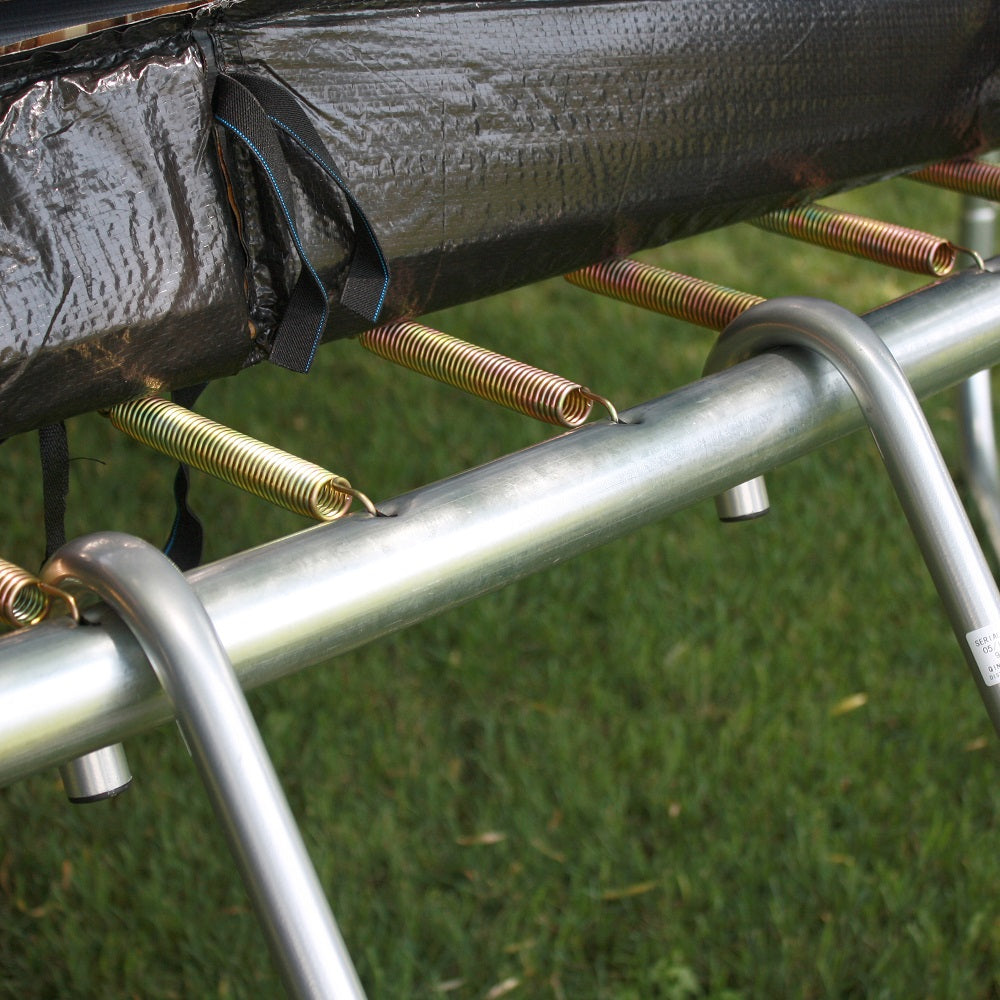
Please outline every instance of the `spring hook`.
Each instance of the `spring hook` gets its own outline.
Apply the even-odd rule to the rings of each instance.
[[[605,406],[614,422],[619,422],[617,411],[609,401],[578,384],[556,375],[463,341],[418,323],[403,321],[368,330],[358,338],[362,346],[380,357],[538,420],[568,428],[577,427],[587,419],[595,401]]]
[[[304,516],[324,521],[333,521],[348,512],[354,498],[358,498],[369,513],[378,514],[377,510],[368,497],[353,488],[347,480],[305,460],[242,434],[162,398],[142,397],[115,406],[104,412],[114,426],[137,441],[241,489]]]
[[[945,239],[895,224],[869,218],[818,204],[782,209],[747,221],[758,228],[910,272],[939,277],[947,276],[953,269],[960,249]]]
[[[1000,165],[980,160],[966,159],[962,158],[932,165],[905,175],[910,179],[991,201],[1000,201]]]
[[[47,617],[54,597],[65,604],[74,620],[79,620],[78,608],[73,597],[61,590],[44,583],[31,573],[8,561],[0,559],[0,623],[16,628],[21,628],[36,625]]]
[[[763,301],[762,297],[723,286],[627,258],[613,258],[565,275],[566,280],[584,289],[714,330],[722,330],[737,316],[751,306]]]

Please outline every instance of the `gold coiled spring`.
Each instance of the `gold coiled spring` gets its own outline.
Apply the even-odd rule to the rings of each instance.
[[[816,204],[797,208],[781,209],[748,221],[754,226],[830,249],[911,272],[939,277],[949,274],[954,268],[959,248],[942,238],[905,227]]]
[[[1000,201],[1000,165],[980,160],[975,160],[962,158],[933,165],[911,173],[906,176],[914,180],[992,201]]]
[[[584,289],[714,330],[722,330],[735,318],[751,306],[763,301],[762,297],[723,286],[627,258],[613,258],[565,275],[566,280]]]
[[[318,466],[233,430],[162,398],[144,397],[114,406],[105,414],[114,426],[137,441],[261,498],[305,516],[329,522],[346,513],[356,496],[371,514],[377,512],[370,500],[352,487],[347,480]]]
[[[618,415],[611,403],[588,389],[559,376],[476,346],[415,322],[403,321],[371,329],[358,338],[363,347],[380,357],[538,420],[569,428],[579,426],[587,419],[595,402],[599,402],[607,408],[614,421],[618,422]]]
[[[77,607],[72,597],[60,590],[43,583],[35,575],[8,561],[0,559],[0,623],[17,628],[22,628],[38,624],[48,615],[54,597],[65,603],[74,618],[78,618]]]

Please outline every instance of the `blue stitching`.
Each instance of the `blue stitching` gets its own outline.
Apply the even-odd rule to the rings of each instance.
[[[363,210],[347,185],[335,170],[326,162],[324,158],[284,122],[274,116],[268,115],[270,121],[287,133],[301,145],[340,186],[351,205],[356,208],[371,238],[382,268],[384,277],[383,293],[379,301],[378,309],[380,309],[389,280],[389,270],[377,239]]]
[[[324,301],[322,317],[314,335],[312,350],[305,366],[310,366],[316,352],[320,338],[328,316],[328,294],[309,258],[303,246],[290,211],[280,191],[275,177],[269,164],[256,146],[244,132],[227,120],[216,113],[216,120],[236,134],[253,153],[270,178],[272,186],[277,196],[302,262],[308,269],[320,290]]]
[[[390,279],[389,269],[384,257],[379,243],[363,210],[344,181],[334,169],[304,140],[291,128],[285,123],[272,115],[268,115],[269,120],[288,134],[331,176],[342,190],[347,198],[349,203],[357,212],[368,233],[377,254],[383,273],[383,284],[381,293],[374,313],[373,320],[377,320],[386,296]]]
[[[175,515],[175,517],[170,536],[164,547],[163,551],[165,555],[169,555],[176,541],[179,530],[181,515],[179,509]]]

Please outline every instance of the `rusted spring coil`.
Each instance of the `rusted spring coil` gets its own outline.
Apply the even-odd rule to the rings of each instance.
[[[748,221],[756,227],[910,272],[940,277],[949,274],[954,268],[959,248],[942,238],[894,224],[857,215],[817,204],[797,208],[781,209]]]
[[[1000,201],[1000,165],[978,160],[958,159],[933,165],[911,173],[906,176],[914,180],[992,201]]]
[[[465,342],[441,332],[414,322],[402,321],[368,330],[359,337],[361,345],[378,356],[523,414],[548,423],[569,428],[579,426],[588,418],[595,401],[606,407],[614,421],[618,422],[617,412],[611,403],[588,389],[559,376]]]
[[[722,330],[738,315],[751,306],[765,300],[761,297],[627,258],[613,258],[565,275],[566,280],[584,289],[714,330]]]
[[[73,618],[79,618],[74,598],[62,591],[41,582],[36,576],[8,561],[0,559],[0,623],[17,628],[21,628],[38,624],[48,615],[54,597],[65,603]]]
[[[302,515],[324,521],[332,521],[346,513],[355,497],[374,515],[377,511],[369,499],[351,486],[347,480],[316,465],[249,437],[159,397],[143,397],[114,406],[104,413],[115,427],[141,443],[257,496]]]

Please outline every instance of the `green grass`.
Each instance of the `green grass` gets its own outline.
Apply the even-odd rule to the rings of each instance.
[[[250,699],[370,997],[727,1000],[759,998],[988,998],[1000,996],[1000,867],[996,741],[869,438],[859,433],[771,475],[772,515],[749,525],[719,525],[709,503],[433,620],[255,693]],[[176,729],[169,726],[129,742],[134,789],[108,804],[69,807],[52,772],[0,789],[0,995],[15,998],[273,997],[281,993],[261,936]],[[210,387],[200,411],[341,471],[375,498],[387,498],[545,438],[549,430],[393,368],[348,343],[325,347],[307,380],[263,367]],[[431,318],[433,326],[582,379],[624,408],[696,379],[713,336],[552,282]],[[661,263],[766,295],[809,292],[863,311],[922,282],[740,227],[647,254]],[[73,420],[71,534],[112,527],[161,541],[169,521],[172,465],[115,436],[98,416]],[[209,560],[303,527],[304,522],[199,477],[194,498],[210,527]],[[3,554],[36,566],[42,536],[35,443],[29,435],[0,447],[8,504]],[[899,181],[839,201],[953,235],[957,200]],[[955,416],[947,394],[926,407],[951,465],[955,465]],[[838,713],[842,700],[862,692],[864,704]]]

